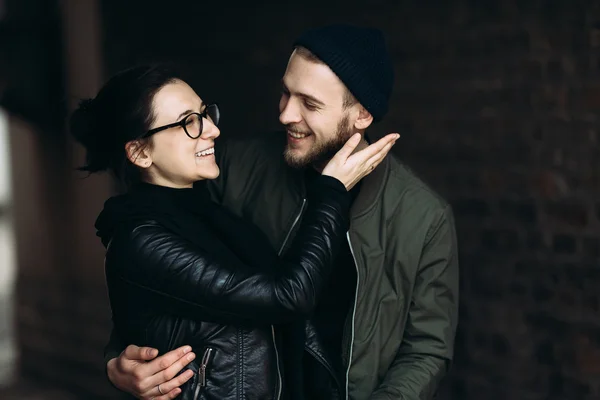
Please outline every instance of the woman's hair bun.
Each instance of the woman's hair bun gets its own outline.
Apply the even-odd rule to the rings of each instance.
[[[100,130],[94,106],[95,99],[86,99],[81,100],[76,110],[72,113],[69,123],[69,128],[72,135],[86,150],[86,164],[78,169],[90,172],[97,172],[107,169],[109,165],[108,155],[106,149],[106,145],[102,142],[106,139]]]
[[[92,131],[93,129],[93,99],[85,99],[81,100],[76,110],[72,114],[70,120],[70,131],[76,140],[85,147],[88,148],[92,142],[93,137],[94,135]]]

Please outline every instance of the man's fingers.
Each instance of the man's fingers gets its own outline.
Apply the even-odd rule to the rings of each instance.
[[[125,359],[136,361],[148,361],[154,359],[158,354],[158,350],[153,348],[147,347],[139,347],[134,345],[130,345],[123,351],[122,355]]]
[[[150,385],[146,390],[142,398],[151,398],[155,400],[164,399],[172,399],[181,393],[180,385],[181,386],[194,376],[194,372],[188,369],[174,378],[172,374],[168,379],[165,379],[165,375],[161,372],[152,377],[152,379],[148,380],[148,385]],[[182,368],[195,358],[194,357],[190,357],[187,362],[180,364],[177,363],[172,365],[171,368],[178,366]],[[180,369],[175,369],[175,375]],[[194,353],[190,353],[192,356]]]
[[[177,352],[177,350],[185,350],[184,347],[170,352],[143,366],[150,369],[155,370],[159,368],[155,374],[148,374],[149,369],[144,370],[143,373],[137,376],[138,381],[140,386],[137,390],[142,393],[154,393],[151,391],[161,385],[161,390],[165,393],[169,392],[187,382],[194,374],[192,370],[185,371],[180,375],[176,377],[179,372],[195,358],[195,353],[184,353],[183,357],[179,358],[172,362],[172,358],[181,354],[181,351]],[[165,364],[169,364],[168,368],[162,368]],[[150,363],[156,363],[152,367]],[[160,396],[160,392],[154,397]]]
[[[154,375],[160,372],[169,368],[174,364],[178,362],[192,351],[191,346],[182,346],[163,355],[146,364],[145,369],[148,375]],[[183,366],[187,365],[190,362],[188,361],[183,364]],[[181,369],[180,367],[178,371]]]
[[[181,392],[181,390],[179,389],[175,389],[170,392],[160,396],[152,398],[154,399],[152,400],[167,400],[176,398]]]
[[[167,383],[174,382],[174,386],[168,385],[166,390],[170,390],[174,388],[179,386],[186,381],[194,374],[189,370],[184,372],[182,375],[175,377],[179,372],[195,358],[195,353],[188,353],[185,357],[181,358],[174,363],[168,368],[156,374],[160,380],[161,387],[164,387]],[[188,378],[184,379],[181,383],[177,384],[179,378],[188,373],[192,373]]]
[[[165,393],[169,392],[170,393],[177,389],[186,382],[194,376],[194,372],[188,369],[179,375],[172,379],[160,384],[161,386],[161,390]]]
[[[349,139],[347,141],[342,148],[337,152],[336,156],[340,157],[344,160],[345,160],[349,157],[359,144],[361,140],[362,136],[361,134],[357,133],[356,133]]]
[[[164,395],[159,392],[157,387],[152,388],[151,390],[141,396],[141,400],[167,400],[176,398],[181,392],[181,389],[177,388],[167,393],[161,385],[161,389]]]
[[[173,390],[165,395],[158,398],[155,399],[157,400],[164,400],[173,399],[177,397],[181,392],[181,389],[177,388]]]

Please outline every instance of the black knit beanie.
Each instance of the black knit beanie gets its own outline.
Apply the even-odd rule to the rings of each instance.
[[[380,121],[387,112],[389,99],[393,88],[394,74],[391,60],[386,48],[385,40],[382,33],[378,29],[343,25],[331,25],[305,31],[294,43],[294,47],[301,46],[309,50],[330,67],[355,97],[372,115],[375,121]]]

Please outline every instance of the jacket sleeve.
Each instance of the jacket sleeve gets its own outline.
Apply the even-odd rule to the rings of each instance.
[[[152,304],[160,304],[161,309],[184,317],[201,318],[205,320],[226,323],[239,323],[243,321],[265,323],[277,323],[310,313],[314,308],[319,294],[332,268],[333,258],[345,236],[349,222],[350,195],[339,181],[322,175],[309,190],[309,203],[298,233],[286,255],[275,268],[256,269],[248,267],[232,255],[220,260],[211,252],[199,248],[155,223],[143,224],[125,233],[126,237],[118,239],[116,235],[107,254],[107,268],[114,256],[123,258],[114,262],[111,275],[130,291],[134,291],[137,295],[157,300]]]
[[[109,340],[104,349],[104,361],[106,365],[110,360],[119,356],[124,349],[125,351],[126,345],[122,341],[118,335],[113,325],[109,339]]]
[[[433,398],[441,380],[447,371],[453,356],[453,349],[458,317],[458,285],[459,277],[456,235],[452,213],[449,206],[441,212],[438,219],[430,228],[423,248],[404,337],[398,352],[383,381],[370,398],[374,400],[389,400],[393,399],[412,400],[424,400]]]

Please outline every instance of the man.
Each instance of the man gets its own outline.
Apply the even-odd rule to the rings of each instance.
[[[390,156],[353,190],[353,205],[347,246],[337,256],[330,285],[301,336],[304,343],[301,376],[285,376],[290,396],[309,399],[432,399],[451,362],[458,314],[458,272],[457,249],[453,218],[450,207],[395,158]],[[221,175],[212,188],[215,199],[233,211],[257,224],[265,233],[274,247],[284,252],[304,209],[304,185],[344,143],[355,132],[363,133],[375,121],[381,120],[386,113],[393,84],[393,72],[382,34],[378,30],[341,25],[334,25],[306,31],[296,42],[284,76],[279,118],[287,133],[231,141],[218,153]],[[157,400],[175,397],[181,384],[191,376],[190,370],[175,376],[189,360],[190,349],[181,348],[157,358],[155,350],[130,346],[117,358],[122,347],[114,337],[109,345],[107,372],[114,385],[140,398]]]

